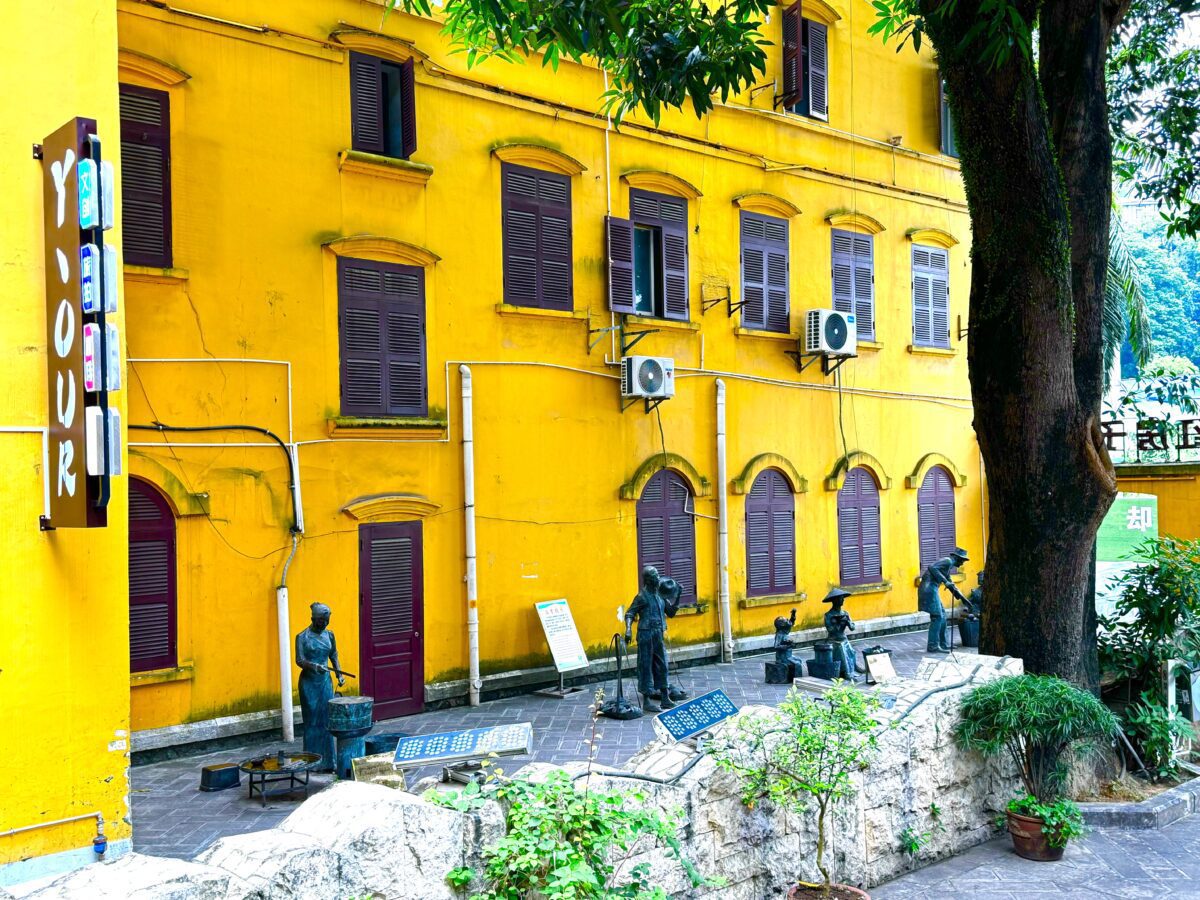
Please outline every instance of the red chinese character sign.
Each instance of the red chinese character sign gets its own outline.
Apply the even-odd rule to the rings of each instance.
[[[114,185],[111,165],[103,163],[94,120],[75,118],[54,132],[42,145],[45,246],[50,503],[49,518],[41,523],[43,528],[105,527],[111,476],[121,474],[121,436],[118,410],[109,408],[109,392],[120,388],[119,337],[114,326],[105,321],[105,314],[117,311],[115,250],[104,242],[104,232],[112,226]]]

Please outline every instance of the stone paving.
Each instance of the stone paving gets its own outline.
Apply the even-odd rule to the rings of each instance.
[[[269,798],[265,808],[258,799],[249,801],[244,776],[241,788],[209,793],[198,790],[202,765],[235,761],[300,745],[276,742],[133,767],[131,775],[135,849],[141,853],[189,859],[221,836],[271,828],[294,810],[300,798]],[[590,707],[596,685],[591,686],[562,700],[529,694],[485,703],[477,707],[461,706],[378,723],[374,731],[422,734],[529,721],[534,729],[534,754],[510,760],[510,770],[531,761],[557,763],[586,759],[591,729]],[[765,685],[762,664],[773,657],[769,654],[740,658],[730,665],[705,665],[680,670],[677,682],[693,697],[720,687],[738,706],[778,703],[787,692],[787,685]],[[617,767],[655,737],[651,716],[625,722],[601,719],[597,763]],[[924,654],[925,633],[914,633],[867,638],[854,643],[859,647],[880,643],[893,650],[893,660],[899,675],[912,675]],[[313,775],[310,794],[331,783],[332,776]],[[409,783],[439,770],[427,769],[408,773]],[[613,680],[602,683],[610,697],[616,692]],[[633,678],[626,677],[626,691],[633,691]]]
[[[1052,897],[1074,900],[1089,898],[1120,898],[1124,900],[1158,900],[1162,898],[1200,898],[1200,817],[1192,816],[1157,831],[1127,831],[1099,830],[1069,847],[1062,861],[1053,863],[1027,861],[1015,855],[1008,835],[989,842],[955,857],[908,874],[869,891],[873,900],[941,900],[960,897],[975,900],[1021,900]]]

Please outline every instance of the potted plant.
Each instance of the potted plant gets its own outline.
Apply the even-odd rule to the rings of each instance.
[[[1068,770],[1062,758],[1069,747],[1113,735],[1118,727],[1115,717],[1095,696],[1054,677],[1023,674],[997,679],[974,688],[964,699],[955,738],[960,747],[991,757],[1007,754],[1017,764],[1025,794],[1010,801],[1000,823],[1006,822],[1018,855],[1031,860],[1060,860],[1068,841],[1085,833],[1082,814],[1073,802],[1061,794]]]
[[[854,887],[833,883],[824,860],[830,813],[836,802],[855,793],[853,774],[866,768],[869,757],[876,746],[879,723],[871,716],[880,703],[847,683],[839,680],[823,697],[811,697],[794,688],[771,715],[741,717],[711,747],[716,766],[739,776],[743,783],[742,799],[750,808],[764,799],[792,812],[804,812],[815,803],[817,814],[816,866],[822,877],[821,884],[799,883],[788,892],[789,900],[810,897],[869,900],[868,894]]]

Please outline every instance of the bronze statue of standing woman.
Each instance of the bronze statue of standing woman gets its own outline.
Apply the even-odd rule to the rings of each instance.
[[[311,608],[311,624],[295,637],[295,660],[302,671],[299,680],[299,689],[304,731],[304,751],[322,755],[322,761],[318,768],[322,771],[332,771],[335,759],[334,740],[328,730],[328,704],[334,695],[330,672],[336,674],[339,687],[345,683],[338,658],[335,637],[328,629],[331,615],[331,609],[323,603],[312,603]]]

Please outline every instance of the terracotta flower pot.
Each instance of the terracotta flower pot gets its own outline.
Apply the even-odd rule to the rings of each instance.
[[[1065,847],[1051,847],[1043,830],[1044,820],[1019,814],[1007,811],[1008,830],[1012,836],[1015,852],[1023,858],[1035,861],[1057,861],[1063,857]]]
[[[830,897],[839,900],[848,900],[848,898],[857,898],[857,900],[870,900],[870,895],[861,889],[846,885],[832,883]],[[796,885],[790,889],[787,896],[788,900],[812,900],[812,898],[819,898],[823,897],[820,886],[812,887],[805,885]]]

